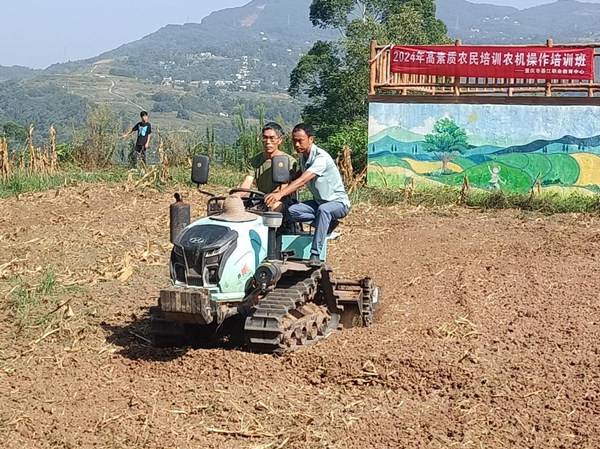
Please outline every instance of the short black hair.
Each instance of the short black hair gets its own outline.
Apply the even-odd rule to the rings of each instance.
[[[300,131],[304,131],[308,137],[313,137],[314,133],[313,128],[309,125],[304,123],[300,123],[293,127],[292,133],[294,133]]]
[[[280,125],[274,122],[267,122],[263,127],[261,132],[263,135],[266,130],[271,130],[275,131],[278,136],[281,137],[284,135],[284,131]]]
[[[143,110],[140,113],[140,117],[147,116],[148,116],[148,112],[147,112]]]

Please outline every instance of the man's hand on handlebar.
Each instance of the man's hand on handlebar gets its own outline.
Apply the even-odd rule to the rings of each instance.
[[[281,200],[282,196],[281,194],[277,192],[273,192],[273,193],[268,194],[264,199],[265,204],[272,210],[276,209],[278,205],[278,204]]]

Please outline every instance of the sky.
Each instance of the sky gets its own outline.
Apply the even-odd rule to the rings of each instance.
[[[182,24],[188,22],[198,22],[213,11],[247,4],[250,0],[100,0],[94,2],[81,0],[0,0],[0,65],[7,66],[19,65],[34,68],[44,68],[54,63],[90,58],[129,42],[137,40],[168,24]]]
[[[486,0],[467,0],[473,3],[483,3],[515,7],[519,9],[523,9],[535,6],[538,6],[542,4],[552,3],[556,0]],[[583,3],[600,3],[600,0],[577,0]]]
[[[122,45],[139,39],[168,24],[182,24],[188,22],[198,22],[213,11],[247,4],[250,0],[100,0],[93,2],[80,0],[1,0],[0,8],[0,65],[7,66],[20,65],[33,68],[44,68],[55,63],[91,58]],[[479,3],[490,3],[524,8],[552,2],[550,0],[470,0]],[[600,3],[600,0],[586,0],[587,2]]]

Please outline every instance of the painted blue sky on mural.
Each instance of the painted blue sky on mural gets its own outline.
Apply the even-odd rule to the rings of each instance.
[[[526,144],[537,139],[554,140],[569,134],[580,138],[600,135],[600,106],[547,106],[513,105],[509,108],[511,114],[506,114],[508,108],[504,105],[458,104],[451,107],[447,104],[430,104],[398,103],[394,104],[370,103],[369,139],[372,143],[381,132],[394,128],[396,134],[401,134],[405,136],[404,142],[422,140],[423,136],[432,132],[435,122],[441,118],[451,118],[457,125],[465,130],[471,145],[492,145],[502,147]],[[452,110],[452,117],[447,113]]]

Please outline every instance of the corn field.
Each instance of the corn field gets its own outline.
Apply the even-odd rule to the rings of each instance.
[[[52,125],[49,130],[50,140],[49,144],[43,147],[37,147],[33,146],[34,125],[30,125],[26,146],[25,150],[20,152],[9,152],[7,138],[2,136],[0,139],[0,175],[3,182],[5,182],[12,176],[18,174],[41,175],[55,175],[59,170],[59,166],[56,148],[56,132]]]

